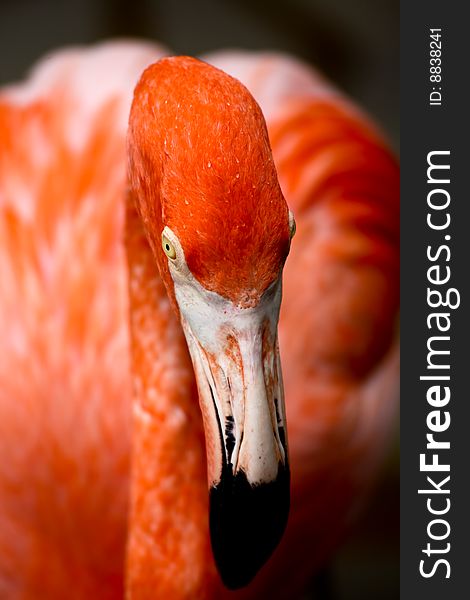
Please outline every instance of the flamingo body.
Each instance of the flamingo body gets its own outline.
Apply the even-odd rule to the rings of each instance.
[[[182,329],[136,212],[127,197],[125,139],[132,92],[143,70],[167,52],[151,44],[112,43],[85,50],[59,52],[40,65],[27,83],[5,89],[0,96],[0,456],[0,596],[4,598],[120,598],[126,586],[132,598],[218,598],[226,595],[215,567],[208,538],[206,462],[203,431],[193,371]],[[278,549],[250,586],[231,595],[253,599],[275,591],[278,598],[292,598],[304,588],[315,568],[325,563],[361,503],[379,464],[396,405],[397,373],[395,322],[398,304],[398,167],[375,128],[349,103],[307,67],[283,56],[219,53],[205,59],[245,83],[263,110],[282,192],[296,217],[297,231],[286,267],[279,335],[283,369],[292,475],[292,509],[287,531]],[[221,212],[216,231],[197,206],[185,205],[188,212],[193,209],[195,226],[180,236],[210,231],[211,243],[196,250],[188,260],[193,274],[208,288],[249,306],[256,294],[245,296],[253,271],[246,267],[248,253],[238,252],[247,238],[263,256],[255,276],[260,289],[271,282],[276,266],[256,236],[242,231],[243,212]],[[256,165],[249,177],[238,177],[235,158],[243,147],[230,154],[230,137],[221,132],[222,151],[211,156],[186,150],[167,190],[194,199],[193,179],[196,161],[204,162],[203,179],[223,170],[231,186],[218,190],[246,198],[249,186],[266,186],[266,203],[259,216],[269,214],[269,194],[278,193],[277,182]],[[258,107],[246,96],[240,105],[250,106],[262,137],[266,133]],[[286,225],[268,221],[273,240],[282,241]],[[184,84],[172,97],[176,104],[184,102]],[[227,238],[232,245],[227,254],[222,246]]]

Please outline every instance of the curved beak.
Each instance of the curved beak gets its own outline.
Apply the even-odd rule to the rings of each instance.
[[[214,293],[205,291],[200,299],[175,292],[181,311],[181,319],[194,367],[205,428],[210,496],[210,530],[213,554],[223,582],[229,588],[234,589],[247,585],[270,556],[280,540],[286,526],[289,508],[289,474],[283,387],[277,337],[277,328],[281,296],[281,283],[280,278],[264,294],[257,306],[250,308],[240,308]]]

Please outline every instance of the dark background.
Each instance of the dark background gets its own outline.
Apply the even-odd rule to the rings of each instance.
[[[84,44],[110,37],[144,37],[160,41],[176,53],[193,55],[219,48],[277,49],[292,53],[315,65],[373,116],[382,127],[397,152],[399,144],[399,4],[397,0],[161,0],[0,0],[0,84],[23,78],[31,65],[46,52],[60,46]],[[351,537],[335,558],[327,577],[322,600],[394,600],[399,597],[398,555],[399,551],[399,467],[396,441],[378,484],[373,499]]]

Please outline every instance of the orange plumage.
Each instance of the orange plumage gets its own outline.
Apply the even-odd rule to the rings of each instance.
[[[125,135],[132,91],[143,69],[165,53],[152,45],[118,43],[56,54],[25,84],[4,90],[0,97],[0,456],[0,594],[1,598],[120,598],[126,586],[132,598],[218,598],[224,596],[293,598],[331,553],[365,494],[378,464],[396,404],[397,352],[394,337],[398,298],[398,166],[379,135],[363,116],[308,68],[278,55],[218,54],[206,59],[244,82],[263,110],[281,189],[296,219],[297,231],[286,266],[279,335],[285,389],[292,482],[292,504],[289,525],[280,546],[250,586],[238,592],[225,592],[214,565],[208,537],[206,463],[203,430],[193,372],[184,337],[132,201],[126,204]],[[174,212],[175,228],[183,241],[192,236],[194,252],[187,262],[200,281],[234,299],[251,284],[247,258],[253,251],[260,258],[253,287],[269,285],[277,266],[269,260],[287,232],[284,224],[270,221],[270,201],[280,193],[269,160],[269,147],[250,173],[236,170],[236,157],[245,149],[232,148],[229,132],[219,132],[222,151],[208,155],[202,129],[201,148],[183,152],[174,135],[179,168],[167,183],[167,194],[181,194],[194,202],[193,176],[227,178],[215,191],[237,198],[237,207],[212,221],[194,204],[192,222]],[[258,220],[232,236],[231,230],[243,227],[243,201],[249,202],[249,186],[267,186]],[[262,138],[266,134],[256,104],[241,90],[237,105],[253,111],[253,127]],[[184,101],[185,80],[167,90],[176,103]],[[272,253],[261,241],[273,242]]]

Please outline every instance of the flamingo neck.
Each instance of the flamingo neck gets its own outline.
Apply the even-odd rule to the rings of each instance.
[[[206,469],[203,430],[192,368],[181,327],[173,310],[132,200],[128,198],[126,223],[126,245],[129,273],[130,324],[133,386],[133,451],[131,477],[131,504],[127,552],[126,583],[129,597],[159,597],[166,598],[193,597],[204,598],[216,584],[217,578],[209,544]]]

